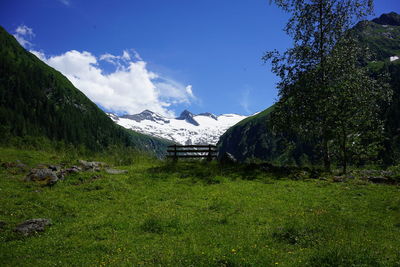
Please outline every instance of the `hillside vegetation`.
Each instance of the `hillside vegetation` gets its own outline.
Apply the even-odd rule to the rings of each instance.
[[[331,266],[400,266],[398,250],[400,243],[399,190],[398,186],[373,184],[358,177],[349,181],[336,183],[329,177],[325,180],[274,173],[262,170],[254,165],[222,166],[215,163],[189,162],[168,163],[137,155],[132,165],[115,167],[127,170],[126,174],[111,175],[103,171],[72,174],[50,188],[24,180],[29,168],[42,164],[76,164],[77,159],[65,154],[0,148],[1,161],[0,174],[0,219],[2,227],[0,231],[0,262],[2,266],[86,266],[90,265],[105,266]],[[32,218],[49,218],[53,223],[43,232],[26,236],[13,231],[17,224]],[[17,160],[29,166],[25,170],[5,163]],[[97,159],[113,165],[113,160],[103,157]]]
[[[385,105],[381,106],[382,116],[385,126],[385,133],[384,152],[379,157],[380,164],[387,165],[399,163],[400,155],[400,76],[400,60],[390,62],[389,57],[397,55],[400,56],[400,15],[393,12],[385,15],[371,21],[364,21],[357,24],[351,31],[357,36],[357,40],[363,44],[368,46],[373,55],[373,60],[368,64],[369,72],[372,77],[376,77],[384,73],[388,74],[388,82],[393,91],[393,95],[389,106]],[[286,142],[282,135],[277,135],[272,126],[271,120],[272,106],[264,111],[241,122],[230,128],[220,139],[218,144],[220,153],[229,152],[241,161],[254,159],[265,160],[279,164],[318,164],[319,160],[314,146],[311,142],[306,143],[300,140],[300,135],[289,136],[290,142]]]
[[[149,151],[160,155],[164,153],[167,142],[160,139],[154,138],[127,130],[113,123],[111,119],[81,92],[73,86],[71,82],[59,72],[50,67],[19,45],[19,43],[0,26],[0,141],[4,144],[12,142],[15,137],[43,137],[55,141],[60,141],[77,146],[83,146],[92,151],[99,151],[113,145],[122,146],[130,146],[143,151]]]

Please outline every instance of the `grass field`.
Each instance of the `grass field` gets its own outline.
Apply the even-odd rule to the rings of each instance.
[[[112,175],[104,172],[83,172],[69,176],[52,187],[44,187],[24,180],[26,173],[14,168],[0,168],[0,221],[6,222],[6,226],[0,231],[0,266],[6,266],[183,266],[400,266],[400,187],[392,185],[377,185],[356,179],[343,183],[334,183],[329,180],[310,179],[294,180],[255,170],[238,167],[222,167],[214,163],[189,162],[173,164],[137,156],[132,165],[115,167],[128,170],[127,174]],[[18,160],[33,167],[40,163],[61,163],[72,164],[76,159],[64,154],[0,148],[0,162],[8,162]],[[12,231],[16,225],[30,218],[50,218],[53,224],[44,232],[26,238]]]

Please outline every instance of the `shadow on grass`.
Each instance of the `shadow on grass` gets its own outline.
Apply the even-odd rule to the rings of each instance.
[[[314,267],[347,266],[389,266],[381,263],[381,256],[371,250],[367,248],[357,247],[349,245],[350,246],[334,246],[322,247],[310,257],[307,266]],[[397,266],[395,265],[389,265],[392,266]]]
[[[140,227],[140,229],[144,232],[158,234],[162,234],[167,232],[170,233],[176,233],[178,234],[182,232],[182,227],[181,223],[178,218],[171,218],[169,219],[161,218],[157,216],[148,216],[143,222]]]
[[[238,179],[247,180],[273,180],[285,178],[296,180],[319,178],[321,171],[307,168],[294,167],[276,166],[269,163],[246,163],[224,164],[217,162],[212,162],[195,160],[177,161],[167,161],[162,165],[148,169],[149,176],[157,179],[161,179],[173,176],[178,178],[187,179],[191,179],[193,183],[202,182],[209,185],[222,183],[225,178],[232,180]]]

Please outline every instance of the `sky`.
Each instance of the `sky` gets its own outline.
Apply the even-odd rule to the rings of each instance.
[[[216,114],[234,113],[248,115],[264,110],[277,101],[276,76],[270,72],[270,64],[263,63],[261,58],[265,52],[276,49],[282,51],[291,46],[291,41],[282,30],[289,16],[267,0],[98,0],[0,0],[0,24],[26,48],[46,63],[63,73],[73,84],[104,110],[122,114],[135,114],[147,109],[169,117],[178,116],[185,108],[194,113],[209,112]],[[375,16],[393,11],[400,13],[400,0],[380,0],[375,2]]]

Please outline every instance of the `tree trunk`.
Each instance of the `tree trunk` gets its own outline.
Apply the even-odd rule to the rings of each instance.
[[[347,140],[347,135],[345,130],[343,128],[342,132],[343,136],[342,141],[342,150],[343,156],[342,160],[343,170],[342,169],[344,175],[345,174],[347,173],[347,144],[346,146]]]
[[[328,141],[326,137],[324,137],[323,146],[323,154],[324,166],[324,170],[327,172],[331,172],[331,164],[329,154]]]

